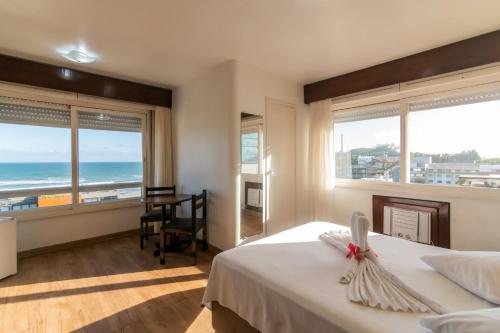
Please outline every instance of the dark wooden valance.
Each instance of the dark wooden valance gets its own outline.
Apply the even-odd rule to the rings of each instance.
[[[171,90],[114,78],[81,71],[61,66],[51,65],[5,55],[0,55],[0,81],[4,81],[46,88],[85,94],[95,96],[122,100],[153,105],[168,107],[172,107],[172,92]]]
[[[313,83],[304,86],[304,96],[305,104],[321,100],[396,84],[474,67],[488,64],[500,61],[500,29],[492,32],[481,35],[443,46],[377,65],[349,73]]]

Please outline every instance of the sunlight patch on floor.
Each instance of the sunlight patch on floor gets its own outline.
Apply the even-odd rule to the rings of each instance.
[[[214,333],[215,331],[212,326],[211,324],[211,320],[212,316],[211,311],[207,308],[205,307],[193,321],[189,327],[187,328],[186,333],[192,333],[201,332]]]

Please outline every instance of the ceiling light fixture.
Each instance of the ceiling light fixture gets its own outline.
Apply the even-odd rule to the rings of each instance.
[[[82,51],[76,50],[77,49],[73,49],[61,54],[62,56],[67,59],[73,62],[80,63],[91,63],[95,61],[99,57],[92,55],[90,55]]]
[[[97,118],[99,120],[103,121],[107,121],[111,119],[111,117],[103,114],[102,113],[98,115]]]

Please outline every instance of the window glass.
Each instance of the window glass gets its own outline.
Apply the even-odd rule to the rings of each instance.
[[[497,143],[500,142],[500,132],[498,128],[500,121],[500,100],[482,100],[481,95],[474,98],[458,98],[411,105],[409,121],[410,177],[411,183],[436,184],[454,186],[489,187],[500,188],[500,148]],[[433,173],[437,173],[438,178],[428,177]],[[443,181],[443,176],[447,181]]]
[[[79,184],[82,188],[80,192],[79,202],[84,203],[92,203],[120,199],[125,199],[140,196],[143,176],[142,149],[142,133],[138,132],[119,131],[96,129],[84,129],[80,128],[78,133],[79,151]],[[85,186],[92,186],[93,187],[107,185],[120,184],[123,183],[138,183],[130,188],[114,189],[110,187],[100,190],[85,191]]]
[[[71,186],[71,137],[70,128],[64,128],[5,123],[0,123],[0,207],[0,212],[12,211],[43,207],[63,205],[71,203],[71,189],[67,190],[65,194],[57,194],[61,199],[51,199],[56,195],[7,196],[1,194],[3,192],[9,192],[22,190],[55,188]]]
[[[39,208],[72,205],[72,185],[78,187],[78,197],[76,201],[80,203],[95,203],[119,199],[138,198],[141,194],[143,175],[143,144],[142,115],[108,111],[96,112],[80,111],[72,114],[69,105],[34,101],[0,96],[0,213],[5,216],[8,212]],[[78,146],[73,148],[78,149],[78,184],[72,184],[72,130],[71,125],[73,120],[77,120],[78,126],[76,130]],[[77,119],[72,120],[72,115],[77,115]]]
[[[142,137],[140,133],[133,133],[95,130],[79,129],[79,185],[92,185],[137,182],[142,182],[143,173],[142,166]]]
[[[377,110],[350,111],[343,113],[335,113],[334,130],[334,142],[336,173],[336,178],[351,179],[378,180],[392,182],[399,182],[400,176],[400,126],[399,107],[381,107]]]

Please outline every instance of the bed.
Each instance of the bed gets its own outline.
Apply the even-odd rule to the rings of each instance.
[[[347,300],[345,286],[337,283],[346,266],[346,258],[336,249],[317,238],[326,231],[349,229],[343,226],[326,222],[312,222],[224,252],[215,257],[203,301],[213,312],[213,324],[217,332],[317,332],[409,332],[426,332],[418,323],[423,314],[395,312],[365,307]],[[383,265],[414,289],[433,299],[452,311],[486,308],[494,306],[453,283],[433,270],[419,259],[423,255],[443,253],[450,250],[412,242],[371,232],[368,238],[372,247],[378,254]]]

